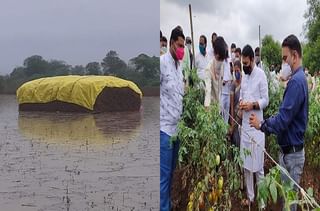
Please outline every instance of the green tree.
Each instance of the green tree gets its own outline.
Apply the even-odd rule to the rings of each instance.
[[[48,62],[41,57],[42,56],[36,55],[34,55],[25,59],[23,64],[25,68],[26,72],[27,75],[30,76],[34,74],[41,74],[45,72],[47,70],[48,66]]]
[[[304,16],[307,19],[304,27],[306,32],[306,37],[308,41],[305,46],[303,50],[303,62],[304,66],[308,68],[310,73],[312,74],[316,71],[320,70],[320,59],[319,61],[320,55],[320,1],[318,0],[307,0],[308,8]]]
[[[14,69],[10,74],[11,79],[12,78],[17,78],[15,79],[21,78],[25,78],[26,76],[26,71],[24,67],[18,67],[14,68]]]
[[[0,76],[0,93],[3,93],[4,92],[5,84],[5,77],[4,76]]]
[[[141,82],[144,87],[146,85],[151,86],[155,86],[159,85],[160,69],[160,64],[159,57],[150,57],[144,54],[140,54],[140,55],[134,58],[130,59],[129,63],[133,65],[135,70],[141,74],[141,79],[140,84]]]
[[[261,55],[264,62],[269,68],[270,70],[271,65],[277,66],[275,65],[281,65],[282,61],[281,60],[281,47],[280,43],[274,40],[272,36],[273,35],[265,35],[265,36],[262,41],[262,44]]]
[[[86,74],[89,75],[100,75],[101,73],[101,67],[99,63],[97,62],[91,62],[87,64],[86,67]]]
[[[84,66],[80,65],[75,65],[75,66],[71,68],[70,73],[73,75],[84,75],[86,71],[86,68]]]
[[[118,77],[124,76],[127,69],[127,66],[125,62],[119,58],[119,57],[116,51],[110,50],[106,55],[101,64],[103,71],[105,75],[111,75],[120,76]]]
[[[66,63],[66,62],[58,60],[51,60],[48,64],[48,68],[46,70],[48,76],[53,76],[68,75],[70,73],[71,67],[71,66]]]

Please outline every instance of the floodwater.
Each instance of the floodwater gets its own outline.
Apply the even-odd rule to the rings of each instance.
[[[72,114],[62,113],[24,112],[19,114],[15,95],[0,95],[0,210],[20,211],[39,210],[73,210],[93,210],[97,211],[106,210],[159,210],[159,97],[145,97],[142,101],[142,108],[140,112],[135,112],[92,114]]]

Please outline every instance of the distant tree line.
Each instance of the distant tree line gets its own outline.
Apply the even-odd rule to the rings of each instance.
[[[129,60],[128,64],[124,61],[120,59],[116,51],[110,50],[106,55],[101,62],[93,61],[95,62],[89,62],[86,66],[78,65],[72,66],[63,61],[57,60],[46,61],[41,55],[34,55],[29,57],[24,60],[23,65],[15,68],[13,70],[10,74],[4,76],[0,76],[0,93],[15,93],[18,87],[22,85],[25,82],[35,79],[46,77],[68,75],[110,75],[133,81],[140,87],[155,87],[159,86],[160,69],[159,58],[154,56],[151,57],[145,54],[141,54]]]

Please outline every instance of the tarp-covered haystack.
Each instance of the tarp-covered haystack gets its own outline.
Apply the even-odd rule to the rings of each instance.
[[[38,79],[24,83],[17,91],[17,97],[20,111],[54,111],[77,112],[93,112],[116,111],[139,111],[141,104],[142,92],[135,83],[112,76],[59,76],[55,77],[51,77]]]

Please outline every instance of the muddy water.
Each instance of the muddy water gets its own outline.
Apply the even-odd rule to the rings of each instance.
[[[133,113],[109,113],[97,115],[82,114],[48,113],[19,113],[17,107],[15,96],[0,95],[0,210],[16,211],[21,210],[132,210],[159,210],[159,98],[149,97],[144,97],[142,111]]]

